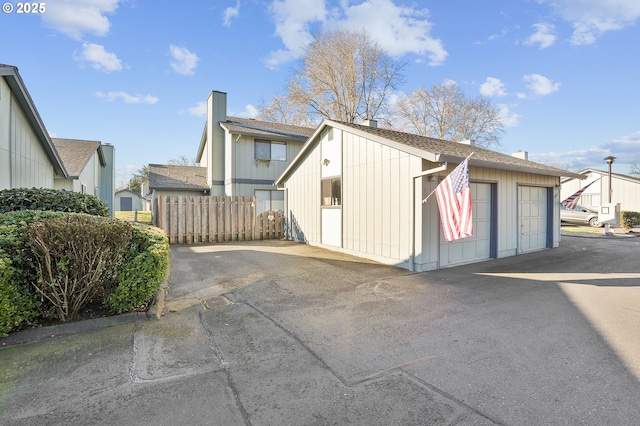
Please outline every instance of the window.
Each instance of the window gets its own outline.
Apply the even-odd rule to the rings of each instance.
[[[341,177],[335,178],[321,179],[321,195],[322,199],[321,206],[341,206]]]
[[[284,212],[284,191],[280,191],[276,190],[273,191],[269,190],[255,190],[256,202],[256,214],[260,214],[266,211],[272,210],[277,211]]]
[[[258,160],[267,160],[282,161],[286,161],[286,144],[284,143],[267,141],[261,140],[255,140],[255,158]]]

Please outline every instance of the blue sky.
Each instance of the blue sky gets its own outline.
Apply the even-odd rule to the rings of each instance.
[[[212,89],[228,92],[228,115],[251,117],[261,100],[269,101],[275,94],[284,94],[285,85],[313,32],[340,28],[367,29],[375,40],[394,57],[408,63],[398,97],[419,88],[454,80],[468,97],[486,96],[501,110],[506,126],[500,152],[528,151],[533,161],[558,163],[576,170],[589,167],[605,170],[604,156],[615,155],[614,172],[628,173],[630,162],[640,160],[640,2],[636,0],[432,0],[212,0],[208,1],[122,0],[48,0],[41,14],[17,14],[17,2],[9,1],[14,11],[0,14],[0,26],[4,35],[0,55],[0,63],[17,66],[49,133],[55,137],[99,140],[116,146],[117,184],[128,180],[136,169],[150,163],[164,163],[180,157],[195,158],[204,125],[204,102]]]

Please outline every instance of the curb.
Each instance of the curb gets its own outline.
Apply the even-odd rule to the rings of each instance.
[[[169,260],[166,277],[160,286],[152,303],[146,312],[133,312],[106,317],[77,321],[49,326],[27,329],[10,334],[5,337],[0,337],[0,350],[22,344],[45,341],[49,339],[87,332],[118,325],[143,322],[153,320],[157,320],[162,317],[165,304],[165,300],[171,277],[171,264]]]

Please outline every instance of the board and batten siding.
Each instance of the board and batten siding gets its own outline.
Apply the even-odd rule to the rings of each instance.
[[[0,188],[34,187],[53,188],[55,171],[50,159],[22,109],[2,77],[0,77],[2,94],[0,101],[0,121],[6,125],[0,126],[0,155],[3,159],[0,175]]]
[[[255,189],[266,190],[275,190],[273,183],[284,171],[303,146],[303,142],[286,141],[287,157],[286,161],[259,161],[255,159],[255,136],[240,136],[233,134],[228,134],[226,144],[225,187],[228,195],[241,196],[254,196]],[[269,182],[260,184],[260,181]],[[265,142],[270,139],[264,138]]]
[[[346,252],[386,263],[399,265],[407,263],[412,253],[412,219],[411,211],[413,207],[413,176],[422,172],[422,159],[390,147],[347,132],[343,132],[343,177],[342,181],[343,203],[343,246]]]
[[[298,242],[316,245],[321,245],[321,173],[322,162],[320,145],[316,143],[315,147],[310,151],[304,160],[289,177],[285,184],[285,209],[287,233],[287,238]]]

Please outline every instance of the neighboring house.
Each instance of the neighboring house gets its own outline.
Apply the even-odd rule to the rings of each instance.
[[[115,167],[114,160],[115,156],[114,147],[109,144],[103,144],[98,141],[70,139],[52,138],[53,143],[68,173],[68,178],[55,178],[54,183],[54,188],[94,195],[107,204],[112,215],[116,208],[114,199]]]
[[[267,210],[283,210],[283,193],[275,188],[273,184],[275,180],[285,169],[299,152],[307,138],[313,134],[315,129],[227,116],[227,96],[225,92],[213,91],[207,99],[207,118],[197,155],[196,160],[206,171],[206,184],[212,195],[241,196],[256,196],[257,200],[256,212],[260,213]]]
[[[144,206],[146,205],[144,198],[140,194],[133,191],[129,189],[122,189],[115,192],[115,211],[140,211],[145,210]]]
[[[54,188],[54,178],[66,179],[69,177],[38,112],[16,67],[0,64],[0,189],[20,188],[21,187]]]
[[[584,180],[573,178],[569,178],[561,180],[561,190],[560,199],[563,200],[570,196],[579,190],[589,185],[582,194],[577,204],[598,210],[599,206],[609,202],[609,176],[608,172],[594,169],[586,169],[579,172],[580,174],[585,176]],[[624,174],[612,173],[611,177],[612,203],[621,203],[620,207],[621,211],[631,211],[640,212],[640,178],[632,177]]]
[[[285,190],[285,206],[288,238],[417,271],[424,271],[494,258],[500,258],[558,246],[560,239],[559,195],[560,177],[582,178],[580,175],[529,161],[523,152],[511,156],[474,146],[377,128],[374,121],[368,126],[325,120],[317,129],[288,168],[276,181],[276,185]],[[456,166],[473,152],[469,162],[473,205],[474,236],[447,243],[443,238],[435,195],[422,202]]]
[[[198,166],[183,166],[171,165],[149,164],[148,169],[149,190],[154,201],[160,195],[209,195],[210,191],[206,181],[206,169]]]

